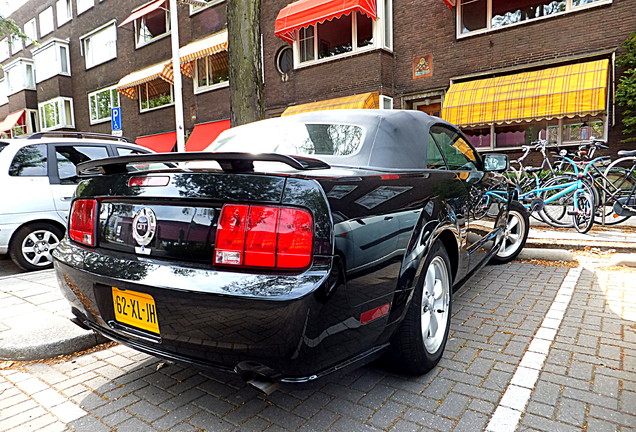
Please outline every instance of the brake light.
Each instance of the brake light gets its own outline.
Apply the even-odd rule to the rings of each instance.
[[[73,202],[70,214],[69,231],[69,237],[78,242],[88,246],[95,246],[96,242],[95,231],[97,215],[97,200],[77,200]]]
[[[221,265],[291,269],[305,268],[310,265],[313,246],[313,219],[309,211],[293,208],[285,208],[265,206],[237,205],[225,205],[221,212],[216,234],[214,264]]]

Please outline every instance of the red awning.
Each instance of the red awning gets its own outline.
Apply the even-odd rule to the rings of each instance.
[[[455,6],[456,4],[456,0],[443,0],[446,5],[452,10]]]
[[[222,120],[218,121],[196,125],[185,146],[187,151],[199,151],[203,150],[216,139],[219,134],[225,130],[230,128],[230,120]]]
[[[170,132],[166,133],[153,135],[141,137],[138,137],[135,142],[140,145],[159,153],[168,152],[172,151],[177,141],[176,132]]]
[[[0,132],[4,132],[9,131],[14,128],[24,114],[26,110],[20,110],[15,112],[8,114],[6,118],[0,123]]]
[[[298,29],[346,15],[354,11],[361,12],[373,19],[376,19],[376,0],[299,0],[284,7],[278,14],[275,25],[275,34],[282,39],[291,43],[294,38],[294,34]]]
[[[156,0],[140,8],[135,11],[118,26],[121,27],[154,11],[161,7],[165,2],[167,0]]]

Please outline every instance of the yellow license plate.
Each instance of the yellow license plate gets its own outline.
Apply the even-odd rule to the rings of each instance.
[[[120,322],[148,331],[159,334],[159,329],[155,301],[151,295],[129,290],[121,290],[112,286],[112,291],[115,319]]]

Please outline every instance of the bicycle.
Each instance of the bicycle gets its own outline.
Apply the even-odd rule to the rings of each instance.
[[[572,222],[569,226],[574,226],[579,233],[586,233],[592,228],[594,221],[595,204],[593,187],[584,179],[584,173],[580,176],[578,167],[571,159],[564,157],[567,162],[571,164],[575,176],[557,176],[527,192],[518,192],[518,199],[531,213],[538,212],[541,218],[551,225],[557,227],[565,227],[564,223],[553,219],[546,214],[546,206],[556,202],[558,208],[564,208],[564,213],[572,217]],[[504,191],[487,191],[486,196],[493,199],[506,200],[509,194]]]

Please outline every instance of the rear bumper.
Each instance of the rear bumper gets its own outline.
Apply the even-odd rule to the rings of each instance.
[[[358,319],[359,312],[348,306],[340,267],[327,257],[317,258],[312,268],[300,274],[249,274],[188,267],[146,258],[130,258],[93,252],[65,241],[61,242],[54,254],[59,285],[80,321],[107,337],[144,352],[171,360],[224,371],[233,371],[249,379],[252,374],[281,382],[307,382],[377,355],[383,346],[379,339],[386,326],[386,318],[362,325]],[[155,334],[118,322],[115,318],[111,287],[149,294],[155,300],[160,333]]]

